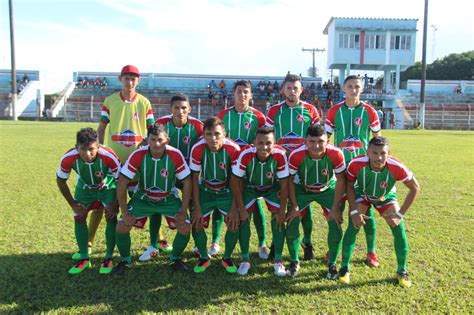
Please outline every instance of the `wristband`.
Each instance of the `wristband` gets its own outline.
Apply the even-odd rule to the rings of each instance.
[[[350,213],[350,215],[354,215],[359,213],[358,210],[352,210]]]
[[[396,215],[401,219],[403,219],[404,215],[400,212],[399,211],[394,214]]]

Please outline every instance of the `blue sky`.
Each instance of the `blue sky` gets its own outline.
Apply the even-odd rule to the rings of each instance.
[[[40,70],[45,92],[50,93],[59,90],[71,79],[73,71],[106,71],[117,72],[124,64],[135,64],[143,72],[206,74],[283,75],[289,70],[305,74],[312,63],[311,53],[302,53],[301,48],[327,48],[327,36],[321,34],[331,16],[347,17],[419,18],[416,60],[421,60],[421,52],[424,0],[377,1],[373,0],[343,0],[321,1],[312,0],[236,1],[176,0],[172,1],[152,0],[13,0],[14,4],[17,69]],[[474,23],[467,5],[468,1],[456,0],[449,1],[431,0],[429,25],[436,24],[435,57],[440,58],[450,53],[457,53],[474,49]],[[0,46],[0,69],[10,69],[8,0],[0,2],[1,21]],[[326,68],[326,53],[318,53],[316,65],[324,79],[328,74]],[[428,61],[432,60],[433,31],[430,26],[428,41]]]

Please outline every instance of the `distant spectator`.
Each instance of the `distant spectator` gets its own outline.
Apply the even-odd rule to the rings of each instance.
[[[381,105],[380,107],[379,105],[376,111],[379,119],[379,121],[381,124],[382,129],[384,129],[384,125],[382,124],[383,120],[384,113],[383,113]]]
[[[390,129],[394,129],[395,125],[395,114],[393,110],[391,110],[389,114],[389,119]]]
[[[275,80],[273,84],[273,88],[274,92],[280,91],[279,90],[279,84],[277,80]]]
[[[419,120],[418,122],[414,124],[414,129],[420,130],[421,128],[421,123]]]
[[[271,96],[269,95],[273,94],[274,89],[273,86],[270,81],[269,81],[267,85],[266,86],[267,96]]]
[[[211,80],[208,85],[208,88],[213,89],[217,89],[217,85],[214,80]]]
[[[106,77],[103,77],[101,87],[102,91],[103,90],[107,89],[108,83]]]
[[[24,74],[24,75],[21,82],[25,84],[26,85],[28,84],[30,80],[28,76],[26,75],[28,74]]]
[[[222,97],[225,108],[227,108],[228,98],[227,90],[224,89],[222,92]]]
[[[462,94],[462,88],[460,84],[458,84],[457,88],[455,90],[455,94]]]
[[[221,89],[225,89],[226,84],[223,79],[222,79],[219,84],[219,86]]]
[[[211,86],[208,86],[208,98],[210,102],[213,98],[214,94],[214,93]]]

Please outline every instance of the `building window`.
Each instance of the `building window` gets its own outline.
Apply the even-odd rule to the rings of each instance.
[[[366,36],[365,44],[365,48],[368,49],[385,49],[385,41],[386,39],[385,35],[380,35],[370,34]]]
[[[358,49],[360,48],[360,35],[358,34],[339,34],[339,48],[343,48]]]
[[[410,50],[411,48],[411,36],[409,35],[393,35],[391,36],[390,45],[390,49],[395,50]]]

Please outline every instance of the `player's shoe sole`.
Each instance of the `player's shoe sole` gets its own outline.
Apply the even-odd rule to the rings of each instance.
[[[70,270],[69,268],[69,274],[77,274],[82,273],[85,269],[89,269],[92,268],[92,265],[89,259],[81,259],[83,260],[79,260]]]

